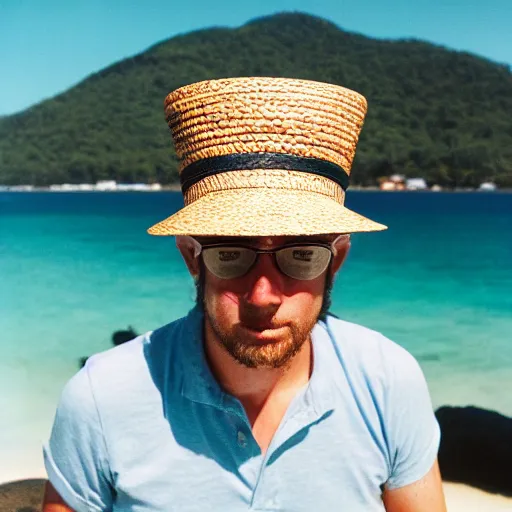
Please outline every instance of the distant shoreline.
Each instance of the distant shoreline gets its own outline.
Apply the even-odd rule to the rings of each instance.
[[[120,189],[104,190],[93,189],[83,190],[72,189],[66,190],[53,190],[48,187],[10,187],[0,188],[0,192],[12,192],[16,193],[25,192],[51,192],[56,194],[69,193],[77,193],[81,194],[88,193],[148,193],[171,192],[181,192],[181,185],[166,185],[157,190],[146,189],[144,190],[136,190],[132,189],[124,190]],[[378,187],[371,187],[353,186],[348,189],[349,192],[381,192],[386,194],[393,193],[430,193],[434,194],[453,193],[472,193],[487,194],[512,193],[512,188],[502,188],[494,190],[482,190],[466,188],[456,189],[452,189],[432,190],[428,189],[420,190],[382,190]]]

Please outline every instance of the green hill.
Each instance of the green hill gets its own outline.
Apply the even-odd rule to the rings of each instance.
[[[123,182],[154,181],[168,183],[177,182],[176,162],[163,113],[163,100],[167,93],[180,86],[204,79],[237,76],[284,76],[332,82],[357,90],[368,98],[370,107],[354,166],[352,183],[373,184],[378,176],[397,172],[411,176],[424,176],[428,181],[450,186],[474,186],[486,179],[493,179],[502,186],[512,187],[512,74],[510,68],[478,57],[415,40],[383,41],[345,32],[329,22],[305,14],[291,13],[258,19],[236,29],[213,28],[175,37],[92,75],[70,90],[16,115],[0,118],[0,184],[36,184],[92,182],[109,178]]]

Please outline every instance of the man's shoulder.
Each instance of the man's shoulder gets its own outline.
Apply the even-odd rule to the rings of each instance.
[[[418,364],[413,356],[403,347],[377,331],[361,325],[343,320],[329,315],[324,324],[339,362],[343,363],[346,368],[351,368],[372,376],[380,376],[387,379],[394,376],[399,369],[416,368]]]
[[[120,374],[126,373],[123,369],[122,364],[135,365],[144,364],[144,360],[150,351],[170,352],[174,349],[182,334],[183,329],[188,317],[186,316],[175,320],[155,330],[149,331],[129,341],[93,355],[89,357],[86,366],[89,371],[96,374],[106,372],[109,374],[114,366],[118,367]]]
[[[183,317],[152,331],[147,332],[127,342],[91,356],[87,361],[84,367],[74,378],[91,387],[93,394],[100,399],[111,402],[111,399],[118,400],[122,397],[134,397],[138,395],[155,391],[158,386],[158,381],[164,373],[169,378],[173,378],[173,369],[180,368],[179,359],[183,356],[181,339],[186,333],[187,317]]]
[[[324,325],[329,342],[324,344],[328,347],[323,359],[329,367],[329,373],[336,383],[334,389],[339,391],[339,397],[345,402],[348,395],[354,400],[348,402],[357,405],[353,410],[354,415],[364,410],[365,422],[374,426],[381,424],[388,426],[392,424],[394,414],[401,410],[404,403],[425,396],[425,380],[418,362],[407,350],[378,332],[360,325],[329,317]]]
[[[380,332],[359,324],[340,319],[334,316],[328,315],[325,324],[333,342],[347,349],[353,350],[358,354],[368,353],[368,349],[380,349],[395,351],[405,351],[405,349],[393,341],[388,338]]]

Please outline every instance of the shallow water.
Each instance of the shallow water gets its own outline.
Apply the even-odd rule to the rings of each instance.
[[[0,479],[42,475],[41,444],[48,436],[58,396],[65,382],[77,370],[79,358],[110,347],[111,332],[131,325],[139,332],[153,329],[186,313],[193,303],[194,288],[171,238],[147,236],[145,229],[181,207],[181,196],[176,193],[36,193],[0,193],[0,321],[2,357],[0,361]],[[332,311],[342,318],[379,330],[408,349],[419,360],[426,375],[435,407],[444,404],[472,404],[512,414],[512,194],[490,193],[388,193],[352,191],[348,195],[348,206],[391,227],[384,233],[354,235],[351,254],[335,285]]]

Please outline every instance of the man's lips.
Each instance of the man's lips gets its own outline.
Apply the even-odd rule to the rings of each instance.
[[[254,322],[246,323],[242,322],[243,327],[249,330],[256,331],[260,332],[268,330],[276,330],[286,326],[286,324],[278,324],[271,322]]]
[[[246,324],[242,324],[243,329],[248,333],[250,337],[261,342],[269,341],[267,342],[275,341],[283,335],[287,324],[281,324],[277,325],[275,324],[252,324],[248,325]]]

